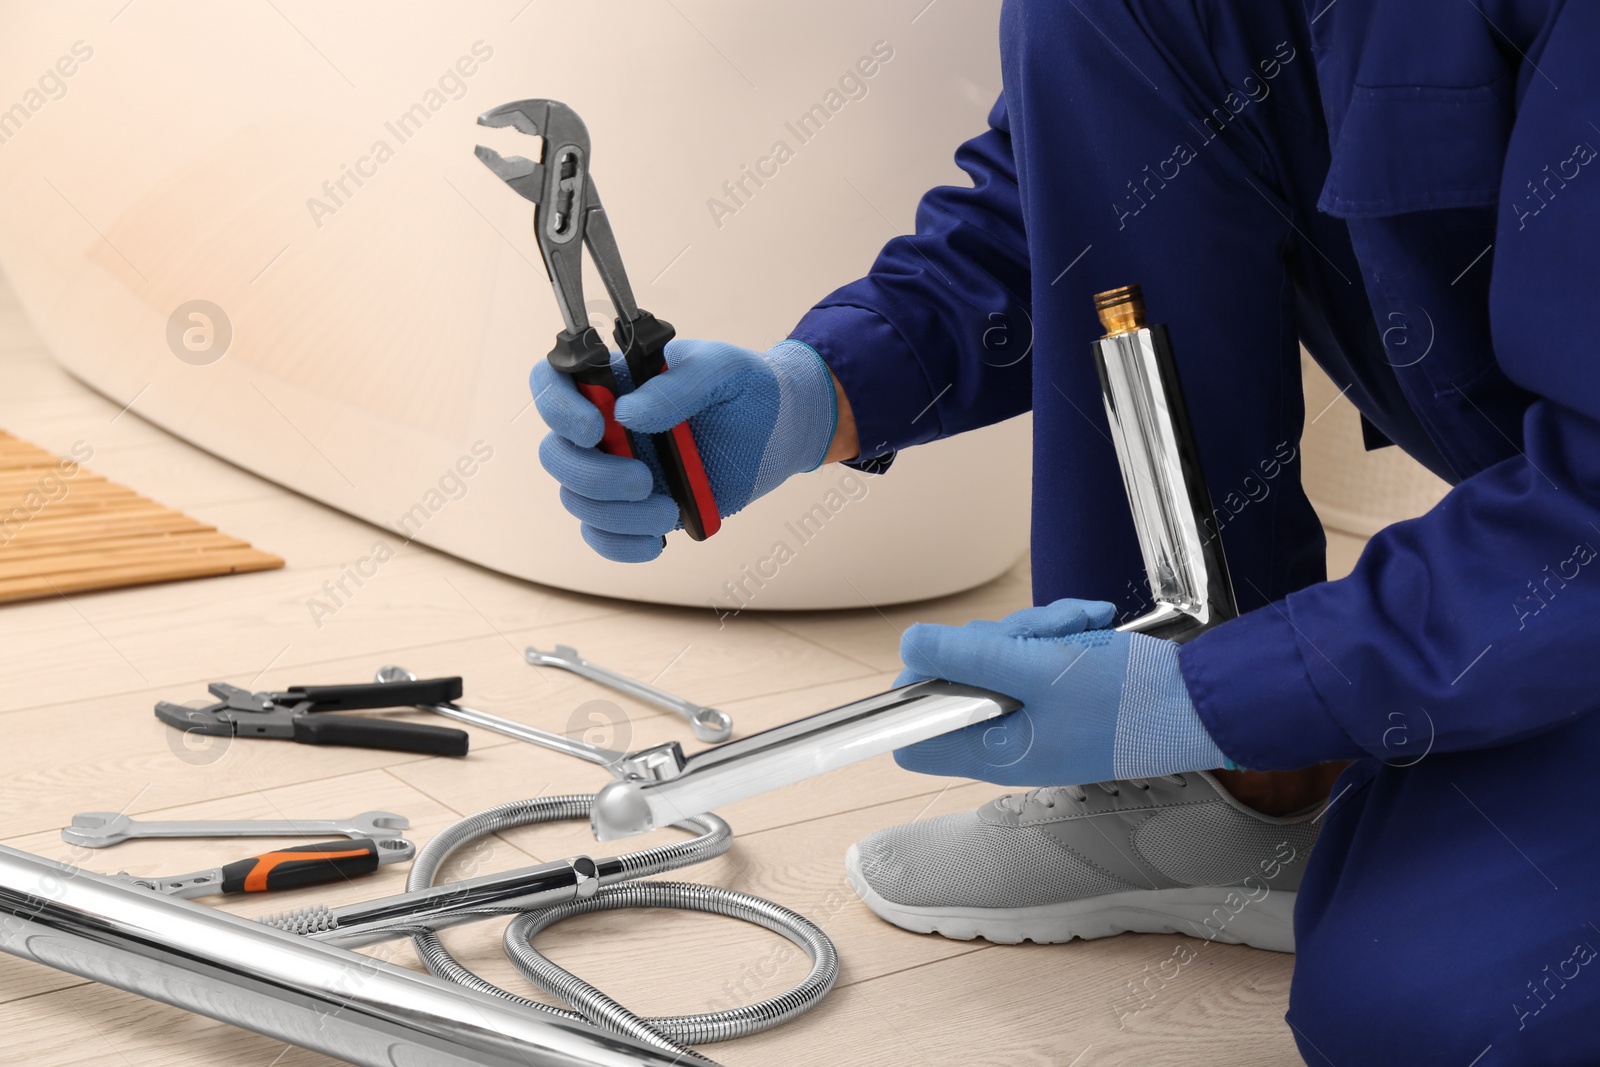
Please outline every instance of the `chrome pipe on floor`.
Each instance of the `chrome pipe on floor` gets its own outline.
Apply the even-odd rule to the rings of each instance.
[[[1140,288],[1129,286],[1096,295],[1095,306],[1108,333],[1093,346],[1102,392],[1154,602],[1153,610],[1117,628],[1182,642],[1239,613],[1219,537],[1204,527],[1212,508],[1164,326],[1146,324]],[[658,766],[655,778],[610,782],[600,792],[590,815],[594,836],[603,841],[634,835],[1017,709],[1018,702],[1001,694],[936,680],[904,687],[728,743]]]
[[[660,1067],[708,1063],[669,1054],[577,1022],[539,1016],[502,1001],[432,977],[175,898],[171,898],[0,845],[0,950],[365,1067],[424,1064],[430,1067]]]

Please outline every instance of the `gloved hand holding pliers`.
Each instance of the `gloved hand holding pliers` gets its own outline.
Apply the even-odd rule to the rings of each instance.
[[[620,562],[645,562],[661,554],[666,533],[682,527],[697,541],[715,533],[722,517],[733,514],[793,475],[821,465],[838,422],[837,386],[819,355],[801,342],[786,341],[763,355],[731,344],[672,339],[672,326],[637,307],[589,170],[589,139],[582,120],[567,106],[551,100],[527,100],[501,106],[480,117],[480,125],[514,127],[544,140],[540,162],[477,148],[479,158],[521,195],[535,203],[535,232],[566,326],[549,358],[536,365],[530,379],[536,405],[552,431],[540,447],[541,463],[562,484],[561,502],[582,521],[582,536],[598,553]],[[614,336],[622,352],[609,352],[589,322],[582,295],[581,254],[587,245],[618,315]]]
[[[665,355],[672,373],[656,377],[616,400],[615,419],[639,441],[687,419],[699,444],[706,473],[721,515],[732,515],[794,475],[821,466],[837,419],[833,379],[819,355],[801,342],[787,341],[762,354],[727,343],[683,339],[669,343]],[[600,450],[603,423],[598,410],[544,360],[533,368],[531,383],[537,408],[551,430],[539,448],[543,467],[562,484],[562,504],[582,521],[582,536],[599,554],[621,562],[646,562],[662,552],[662,536],[682,525],[657,455],[645,445],[636,459],[610,455]],[[612,370],[622,382],[628,382],[626,361],[613,355]]]

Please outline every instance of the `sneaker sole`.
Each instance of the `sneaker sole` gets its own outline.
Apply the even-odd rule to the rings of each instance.
[[[1186,887],[1158,890],[1135,890],[1051,904],[1009,909],[911,906],[890,902],[873,890],[861,873],[857,846],[851,845],[845,860],[846,874],[856,894],[879,917],[896,926],[917,933],[934,933],[956,940],[984,939],[997,944],[1016,944],[1027,941],[1043,944],[1095,939],[1126,932],[1182,934],[1230,944],[1242,944],[1271,951],[1294,952],[1293,913],[1297,892],[1274,889],[1258,900],[1245,902],[1235,887]]]

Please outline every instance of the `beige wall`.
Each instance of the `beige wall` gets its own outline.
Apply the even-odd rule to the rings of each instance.
[[[1395,447],[1367,453],[1362,445],[1359,415],[1354,407],[1310,358],[1302,354],[1307,424],[1303,440],[1304,484],[1328,534],[1328,577],[1341,577],[1349,573],[1368,537],[1387,524],[1422,514],[1437,502],[1449,486]]]

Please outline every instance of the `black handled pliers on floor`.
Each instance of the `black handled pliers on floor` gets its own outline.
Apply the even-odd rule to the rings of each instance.
[[[672,325],[637,306],[609,221],[590,175],[590,139],[585,123],[569,106],[551,99],[531,99],[501,105],[478,117],[480,126],[513,128],[542,140],[540,160],[503,155],[483,145],[476,146],[476,156],[517,193],[534,204],[535,236],[565,324],[548,358],[552,368],[571,377],[580,392],[600,410],[606,423],[600,449],[614,455],[637,457],[630,435],[613,417],[619,386],[611,367],[608,347],[590,323],[582,292],[582,252],[587,247],[618,316],[612,334],[627,364],[634,389],[668,369],[663,349],[675,334]],[[687,534],[694,540],[704,540],[720,529],[720,516],[693,433],[686,421],[650,437]]]
[[[285,739],[304,744],[352,746],[448,756],[466,756],[470,739],[466,732],[452,728],[340,714],[336,712],[448,703],[463,695],[462,679],[457,676],[404,682],[292,687],[284,692],[252,692],[220,681],[207,686],[216,702],[197,708],[163,701],[155,704],[155,715],[164,722],[181,730],[209,735]]]

